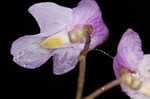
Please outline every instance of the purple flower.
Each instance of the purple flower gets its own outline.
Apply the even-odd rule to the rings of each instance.
[[[142,50],[142,47],[140,38],[137,33],[132,30],[133,29],[128,29],[123,35],[118,46],[117,54],[114,59],[113,65],[116,77],[124,76],[124,83],[121,84],[121,87],[124,92],[132,99],[150,99],[150,54],[144,54]]]
[[[32,69],[40,67],[43,64],[52,56],[53,56],[54,65],[53,72],[58,75],[63,74],[73,69],[78,62],[78,57],[80,53],[84,46],[85,42],[84,33],[83,33],[86,26],[89,26],[92,31],[91,36],[90,50],[103,43],[107,38],[108,34],[108,30],[106,26],[103,21],[101,12],[95,0],[81,0],[78,5],[77,7],[73,8],[73,9],[61,6],[51,2],[39,3],[35,4],[29,8],[29,11],[36,20],[40,28],[40,33],[35,35],[29,35],[21,37],[12,43],[11,52],[12,53],[14,62],[23,67],[28,69]]]

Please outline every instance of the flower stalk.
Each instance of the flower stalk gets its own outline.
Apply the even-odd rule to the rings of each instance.
[[[98,96],[102,94],[106,91],[112,88],[121,84],[123,80],[122,77],[119,78],[110,82],[102,87],[99,88],[93,92],[89,95],[83,98],[84,99],[94,99]]]
[[[82,97],[83,90],[85,79],[86,65],[86,58],[88,51],[90,43],[90,30],[89,32],[87,28],[87,31],[85,31],[86,42],[84,48],[81,52],[79,58],[79,71],[78,84],[77,88],[76,99],[81,99]]]

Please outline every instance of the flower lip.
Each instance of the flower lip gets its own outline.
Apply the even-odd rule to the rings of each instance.
[[[58,33],[49,37],[48,37],[40,43],[40,47],[43,48],[55,49],[56,48],[63,48],[67,46],[67,44],[71,43],[69,42],[69,38],[66,32],[68,31],[61,31],[63,32],[58,32]]]

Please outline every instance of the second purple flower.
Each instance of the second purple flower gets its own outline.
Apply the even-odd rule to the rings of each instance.
[[[124,80],[122,84],[121,85],[122,90],[132,99],[150,99],[150,54],[144,54],[143,50],[142,52],[142,47],[141,40],[139,36],[136,32],[131,29],[128,29],[123,35],[118,46],[117,55],[115,56],[113,64],[116,77],[118,78],[122,76]]]

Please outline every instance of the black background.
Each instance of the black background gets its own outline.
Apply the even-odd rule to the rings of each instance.
[[[78,72],[78,66],[70,72],[60,76],[53,75],[52,70],[52,59],[39,68],[34,70],[30,70],[24,69],[15,64],[12,60],[12,56],[10,54],[10,49],[12,42],[21,36],[26,35],[39,33],[39,28],[36,22],[32,16],[27,11],[29,7],[33,4],[40,2],[49,1],[54,2],[63,6],[74,8],[80,0],[19,0],[15,1],[9,2],[8,9],[7,13],[9,18],[6,22],[9,28],[7,29],[8,33],[7,35],[8,39],[8,58],[7,75],[8,73],[7,80],[7,94],[12,97],[19,98],[28,97],[26,98],[35,97],[42,97],[39,99],[74,99],[76,91],[77,78]],[[123,33],[127,28],[131,28],[139,34],[142,40],[143,48],[144,53],[150,53],[150,45],[149,32],[150,34],[149,25],[149,13],[148,2],[143,2],[136,0],[97,0],[98,4],[102,10],[103,18],[110,31],[110,35],[108,41],[102,45],[97,47],[107,52],[113,56],[115,56],[118,43]],[[87,65],[86,80],[83,97],[87,95],[99,87],[114,79],[115,79],[112,66],[112,62],[113,60],[106,56],[98,52],[92,51],[88,53],[87,61]],[[112,98],[119,99],[129,99],[121,90],[119,86],[108,91],[96,99],[108,99]]]

